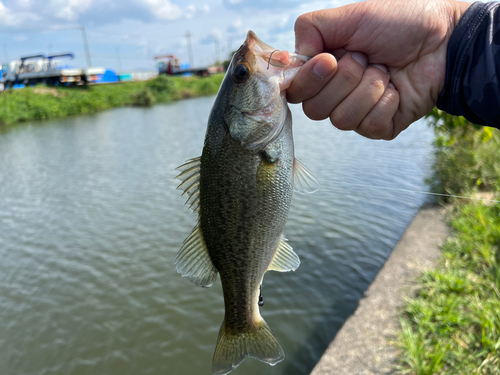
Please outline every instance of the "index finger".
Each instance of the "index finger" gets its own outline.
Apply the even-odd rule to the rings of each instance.
[[[298,103],[308,99],[316,95],[329,81],[335,73],[337,69],[337,62],[333,55],[324,53],[317,55],[301,67],[294,78],[291,85],[287,90],[287,100],[291,103]]]

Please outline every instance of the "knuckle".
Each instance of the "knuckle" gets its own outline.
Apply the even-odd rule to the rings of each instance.
[[[303,84],[302,82],[295,80],[292,85],[287,91],[287,100],[291,103],[298,103],[303,102],[313,97],[315,93],[311,85]]]
[[[306,13],[301,15],[296,19],[294,28],[296,33],[308,28],[309,28],[312,22],[312,17],[311,13]]]
[[[303,102],[303,110],[304,112],[310,119],[315,120],[323,120],[327,118],[328,118],[329,114],[323,109],[324,107],[319,103],[315,100],[308,100]]]
[[[300,94],[304,99],[308,99],[313,97],[317,92],[317,85],[314,85],[307,82],[299,82],[297,87]]]
[[[399,102],[398,96],[396,92],[392,90],[387,90],[373,109],[363,120],[359,128],[361,134],[369,138],[391,140],[397,135],[393,123],[394,123],[393,119]]]
[[[380,93],[381,96],[384,93],[385,89],[385,85],[384,80],[377,77],[373,77],[369,82],[369,90],[371,90],[371,92]]]
[[[351,119],[355,118],[354,113],[345,108],[338,108],[332,112],[330,116],[330,120],[332,124],[336,127],[341,130],[353,130],[357,128],[357,124]]]
[[[396,90],[392,89],[391,90],[387,90],[381,99],[381,103],[382,102],[384,106],[391,107],[397,107],[399,103],[399,94]]]
[[[375,92],[382,96],[386,90],[386,86],[388,81],[388,77],[378,68],[369,67],[364,73],[363,81],[366,80],[366,84],[371,92]]]
[[[362,73],[361,68],[356,66],[357,62],[352,64],[343,64],[342,68],[339,67],[338,73],[336,74],[340,74],[344,81],[345,80],[348,85],[353,86],[358,86],[356,85],[360,82],[362,75]]]
[[[375,139],[389,139],[392,134],[392,130],[391,123],[381,122],[374,117],[370,116],[363,121],[360,126],[363,130],[362,135],[368,138]]]

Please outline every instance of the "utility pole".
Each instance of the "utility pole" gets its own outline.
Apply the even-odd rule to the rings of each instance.
[[[49,44],[48,47],[48,51],[50,55],[52,51],[52,44]]]
[[[81,28],[83,41],[84,43],[88,67],[92,67],[89,50],[86,33],[84,26],[82,24]]]
[[[187,41],[188,52],[190,67],[192,68],[194,67],[193,56],[191,41],[191,35],[189,31],[187,31],[185,37],[186,35]]]
[[[9,62],[9,58],[8,57],[6,43],[4,43],[3,46],[4,53],[6,61],[7,62]]]
[[[117,58],[118,62],[118,68],[121,73],[122,69],[120,54],[120,48],[118,47],[116,47]]]
[[[220,50],[219,39],[214,34],[215,51],[216,55],[216,62],[220,62]]]

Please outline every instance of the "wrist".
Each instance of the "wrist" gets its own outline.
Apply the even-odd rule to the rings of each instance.
[[[443,70],[438,79],[437,91],[432,91],[432,99],[435,104],[445,85],[447,61],[447,54],[448,46],[451,36],[460,20],[472,3],[462,1],[448,0],[447,13],[447,30],[437,56],[439,63],[435,65],[442,67]]]
[[[453,26],[452,24],[453,29],[454,29],[463,15],[472,4],[472,3],[461,1],[451,1],[453,8]],[[453,31],[452,29],[451,32]]]

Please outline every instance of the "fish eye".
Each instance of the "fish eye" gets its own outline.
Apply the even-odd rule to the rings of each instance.
[[[233,80],[237,83],[244,83],[250,76],[250,69],[244,64],[239,64],[234,68],[232,76]]]

